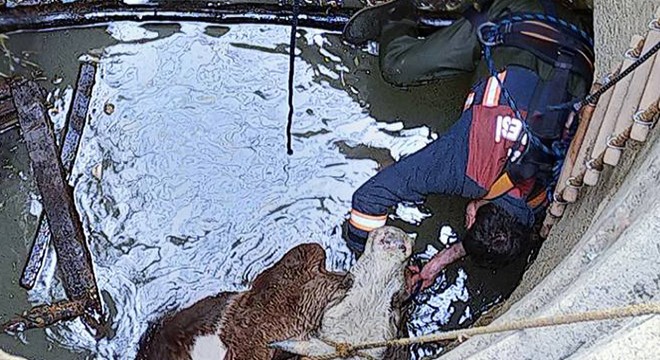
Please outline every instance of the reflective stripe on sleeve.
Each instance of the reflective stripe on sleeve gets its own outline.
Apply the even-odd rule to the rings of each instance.
[[[352,209],[349,222],[355,227],[361,230],[368,232],[372,231],[374,229],[384,226],[386,223],[387,215],[368,215],[360,212],[356,210]]]

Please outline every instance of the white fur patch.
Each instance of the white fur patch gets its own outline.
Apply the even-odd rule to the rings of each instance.
[[[450,245],[455,243],[458,242],[458,236],[450,226],[446,225],[441,228],[439,239],[440,242],[445,245]]]
[[[439,251],[437,248],[430,244],[428,244],[424,252],[416,254],[414,258],[420,259],[426,261],[430,260],[432,257],[436,255]]]
[[[222,342],[217,334],[212,335],[208,335],[196,338],[191,354],[192,360],[213,360],[224,359],[227,351],[226,346]]]

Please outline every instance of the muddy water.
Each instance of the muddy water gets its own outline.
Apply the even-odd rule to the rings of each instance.
[[[396,89],[381,81],[373,54],[343,46],[336,34],[312,29],[301,29],[296,50],[293,140],[294,155],[286,155],[285,127],[287,111],[288,27],[253,25],[225,27],[190,24],[160,26],[120,23],[101,29],[76,30],[80,42],[71,43],[71,32],[22,34],[12,38],[12,46],[17,50],[36,50],[32,60],[42,65],[47,77],[64,78],[51,95],[66,110],[77,66],[70,55],[96,48],[102,50],[91,111],[71,180],[77,204],[92,251],[98,283],[112,324],[111,336],[97,343],[77,319],[46,331],[47,343],[38,339],[39,330],[27,335],[27,341],[36,341],[30,353],[45,351],[51,342],[80,353],[103,359],[130,359],[135,355],[137,341],[149,322],[167,311],[187,306],[204,297],[225,290],[243,290],[260,271],[276,262],[288,249],[300,243],[315,242],[326,247],[328,269],[347,270],[353,261],[341,237],[340,225],[345,220],[353,191],[383,166],[428,144],[456,118],[468,83],[465,78],[430,86],[407,89]],[[450,267],[431,290],[421,295],[411,310],[408,330],[415,334],[467,326],[483,312],[507,295],[520,278],[521,265],[495,273],[472,267],[469,262]],[[441,226],[448,225],[461,232],[465,201],[432,196],[420,209],[401,205],[392,217],[397,225],[418,236],[417,250],[424,251],[428,245],[443,246],[438,240]],[[37,287],[27,295],[33,304],[63,297],[51,257]],[[20,223],[34,221],[29,213],[25,196],[18,196],[16,211]],[[4,284],[12,294],[24,294],[13,281],[19,277],[20,261],[11,268],[12,284]],[[6,240],[19,241],[22,253],[32,234],[27,229]],[[3,335],[0,343],[20,353],[28,351]],[[52,53],[41,51],[51,41],[64,44]],[[19,308],[0,309],[5,313],[19,312]],[[61,116],[52,115],[56,125],[62,122]],[[23,182],[31,185],[29,170]],[[419,356],[429,349],[416,349]]]

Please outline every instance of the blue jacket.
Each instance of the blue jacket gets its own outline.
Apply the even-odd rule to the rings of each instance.
[[[349,246],[361,252],[368,232],[385,224],[389,211],[400,202],[422,203],[429,194],[455,195],[471,199],[479,199],[486,195],[493,184],[503,172],[509,152],[522,129],[520,121],[509,106],[495,77],[489,77],[476,83],[468,94],[463,111],[458,121],[445,133],[422,149],[383,169],[356,190],[353,196],[351,214],[348,226]],[[534,97],[544,90],[545,83],[531,70],[518,66],[510,66],[498,75],[513,98],[524,118]],[[526,203],[536,183],[533,177],[516,184],[515,188],[492,201],[519,219],[521,223],[530,226],[535,222],[535,214],[544,209],[545,204],[533,209]]]

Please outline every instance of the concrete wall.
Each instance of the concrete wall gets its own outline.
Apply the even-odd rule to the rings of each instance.
[[[584,311],[635,303],[660,301],[660,206],[660,132],[657,128],[645,144],[630,142],[619,165],[614,169],[606,167],[597,188],[583,188],[579,202],[570,206],[562,219],[553,229],[536,260],[525,275],[521,284],[508,300],[479,323],[484,325],[496,318],[493,323],[501,323],[510,320]],[[660,315],[633,319],[597,322],[512,332],[489,336],[479,336],[467,341],[445,355],[441,360],[468,359],[508,360],[527,359],[658,359],[660,352]],[[622,55],[634,34],[645,35],[655,9],[660,7],[660,0],[640,1],[595,1],[595,22],[598,74],[603,74],[622,60]]]
[[[660,0],[594,0],[594,24],[596,36],[595,40],[597,45],[596,61],[597,65],[597,78],[605,74],[617,65],[621,55],[627,49],[631,37],[635,34],[645,34],[648,27],[649,18],[660,5]]]

